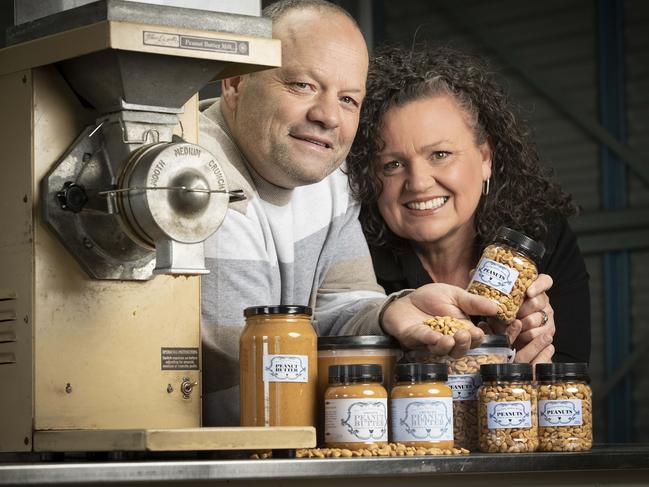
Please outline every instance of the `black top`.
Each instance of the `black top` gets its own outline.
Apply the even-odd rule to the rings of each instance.
[[[495,242],[501,242],[507,244],[519,252],[523,252],[531,258],[537,266],[545,252],[545,248],[543,244],[532,239],[527,236],[508,227],[503,226],[498,229],[495,239]]]
[[[448,365],[440,363],[398,363],[395,367],[395,375],[398,382],[413,382],[436,381],[446,382],[448,378]]]
[[[497,381],[501,380],[506,381],[531,381],[533,377],[533,372],[532,365],[527,363],[502,363],[500,364],[482,364],[480,367],[480,373],[483,381]]]
[[[357,349],[400,349],[400,343],[392,337],[379,335],[374,335],[352,336],[342,335],[340,336],[334,336],[318,337],[317,342],[318,350],[334,350]]]
[[[590,298],[587,273],[583,257],[578,247],[576,237],[564,217],[548,223],[548,234],[543,241],[546,252],[538,268],[540,273],[549,274],[553,280],[553,285],[548,294],[555,316],[556,332],[553,343],[556,351],[553,360],[559,362],[589,362],[590,354]],[[422,265],[414,250],[394,252],[387,247],[371,247],[372,260],[379,284],[383,286],[387,294],[404,289],[417,288],[433,281]]]
[[[309,306],[293,305],[268,305],[264,306],[257,306],[249,307],[244,310],[244,316],[246,317],[260,315],[285,314],[304,314],[310,316],[312,315],[312,310]]]
[[[590,380],[588,370],[588,365],[585,363],[545,363],[543,364],[536,364],[536,379],[539,381],[568,381],[572,380],[589,382]]]
[[[329,366],[328,374],[329,384],[383,382],[382,366],[379,364],[341,364]]]

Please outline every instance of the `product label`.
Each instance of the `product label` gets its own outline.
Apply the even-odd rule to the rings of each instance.
[[[479,263],[473,277],[473,281],[476,281],[493,288],[505,294],[509,294],[520,273],[515,269],[490,259],[486,258],[482,258]]]
[[[487,403],[487,409],[488,429],[528,428],[532,428],[531,409],[531,404],[529,400],[527,401],[515,401],[491,402]]]
[[[538,407],[539,426],[544,427],[569,426],[580,426],[583,424],[582,413],[582,401],[578,399],[574,400],[564,399],[566,400],[538,400]]]
[[[325,401],[325,442],[388,442],[387,415],[387,397],[378,399],[334,399]]]
[[[263,378],[264,382],[308,382],[308,356],[304,355],[277,355],[265,354],[263,357]]]
[[[392,441],[442,441],[453,440],[453,413],[452,398],[408,398],[392,399],[391,404],[391,423]]]
[[[452,389],[454,401],[477,400],[477,395],[478,389],[482,383],[480,374],[459,374],[457,375],[449,375],[448,378],[447,385]]]

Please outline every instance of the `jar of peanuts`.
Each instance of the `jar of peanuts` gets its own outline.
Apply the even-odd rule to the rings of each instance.
[[[497,318],[507,323],[513,322],[525,297],[525,293],[529,285],[538,277],[537,265],[541,260],[545,252],[544,245],[516,231],[506,227],[500,227],[493,243],[485,248],[467,289],[469,292],[495,300],[498,304]]]
[[[506,453],[534,452],[538,446],[537,392],[532,383],[532,364],[507,364],[483,364],[480,369],[483,383],[479,389],[478,396],[478,410],[479,446],[481,451],[493,453],[501,452]]]
[[[589,383],[588,367],[586,363],[550,363],[536,365],[536,373],[538,388],[539,451],[586,451],[592,447],[592,393]]]
[[[407,352],[407,357],[413,362],[436,363],[445,363],[448,367],[448,384],[453,394],[454,436],[455,446],[474,451],[478,449],[478,389],[482,382],[480,372],[480,365],[491,363],[507,363],[513,361],[514,351],[509,347],[508,338],[504,335],[486,335],[481,345],[468,351],[465,356],[457,358],[446,356],[437,356],[421,350]]]

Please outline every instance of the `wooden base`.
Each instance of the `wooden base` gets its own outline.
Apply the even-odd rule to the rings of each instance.
[[[92,430],[34,431],[34,452],[147,451],[179,451],[224,450],[289,449],[316,447],[315,427],[207,427],[205,428],[170,429]]]

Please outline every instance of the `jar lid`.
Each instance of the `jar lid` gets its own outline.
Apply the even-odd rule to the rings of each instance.
[[[318,350],[360,349],[365,348],[378,348],[385,349],[400,348],[399,342],[390,336],[376,335],[366,335],[364,336],[334,336],[318,337],[317,344]]]
[[[545,248],[543,244],[534,240],[519,232],[505,226],[501,226],[498,230],[496,234],[495,240],[503,242],[516,249],[526,253],[538,264],[545,253]]]
[[[395,367],[395,373],[397,382],[402,381],[447,381],[448,377],[448,365],[440,363],[398,363]]]
[[[590,380],[587,363],[544,363],[536,365],[536,372],[537,380],[541,381],[548,380],[576,380],[589,382]]]
[[[244,317],[247,317],[259,315],[288,314],[304,314],[310,316],[312,315],[312,310],[309,306],[293,305],[267,305],[263,306],[257,306],[249,307],[244,310]]]
[[[382,366],[379,364],[341,364],[339,365],[331,365],[328,372],[330,384],[337,383],[383,382]]]
[[[483,340],[481,344],[477,348],[510,348],[509,340],[507,335],[485,335]]]
[[[500,364],[482,364],[480,367],[480,373],[483,381],[509,380],[514,381],[532,381],[533,372],[532,365],[525,363],[502,363]]]

